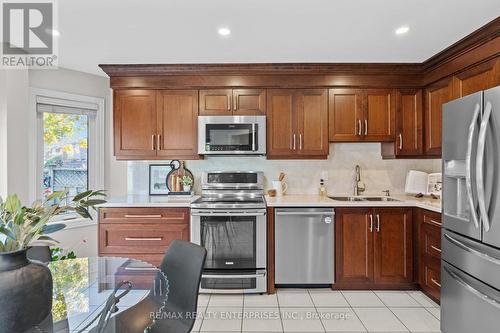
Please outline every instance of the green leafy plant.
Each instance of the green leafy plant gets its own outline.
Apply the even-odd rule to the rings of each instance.
[[[56,261],[70,259],[76,259],[76,254],[73,252],[75,251],[70,251],[65,254],[64,255],[64,250],[58,247],[53,247],[55,248],[50,248],[51,257],[51,261]]]
[[[191,177],[187,176],[183,176],[181,179],[181,181],[182,185],[187,186],[191,186],[193,183],[193,181]]]
[[[23,206],[17,195],[9,195],[4,202],[0,198],[0,252],[9,252],[24,249],[34,242],[40,245],[53,245],[58,242],[46,235],[64,229],[67,225],[60,223],[54,223],[48,224],[53,217],[66,213],[74,212],[84,218],[92,219],[89,209],[96,209],[95,206],[106,202],[104,191],[94,191],[90,190],[78,194],[70,200],[66,191],[52,193],[43,201],[37,201],[33,203],[31,207]],[[66,202],[69,201],[67,205],[53,204],[51,202]]]

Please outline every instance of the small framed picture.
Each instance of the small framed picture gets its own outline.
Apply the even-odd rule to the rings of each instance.
[[[149,195],[167,195],[169,192],[167,185],[167,177],[172,168],[170,164],[150,164],[149,167]]]

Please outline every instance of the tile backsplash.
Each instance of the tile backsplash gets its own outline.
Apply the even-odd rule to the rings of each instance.
[[[271,181],[276,179],[281,171],[286,174],[285,180],[288,185],[288,194],[318,194],[319,180],[327,174],[326,186],[330,194],[352,193],[354,184],[354,168],[357,163],[361,168],[361,180],[366,186],[366,194],[382,194],[381,190],[390,189],[393,194],[404,193],[405,180],[408,170],[413,169],[428,172],[441,172],[441,159],[399,160],[382,160],[379,143],[338,143],[330,145],[330,154],[328,160],[267,160],[263,157],[211,157],[196,161],[186,161],[186,166],[193,174],[195,178],[195,192],[200,193],[200,179],[202,171],[219,170],[252,170],[264,172],[266,189],[270,187]],[[148,194],[149,164],[161,164],[161,161],[129,161],[128,166],[128,194]]]

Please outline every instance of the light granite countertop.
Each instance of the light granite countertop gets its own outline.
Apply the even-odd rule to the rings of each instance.
[[[200,197],[198,195],[194,195],[190,197],[186,196],[166,196],[162,195],[160,196],[138,195],[126,195],[128,196],[116,197],[109,198],[106,204],[99,205],[99,208],[109,208],[132,207],[190,207],[191,202],[192,202]]]
[[[339,201],[328,198],[322,198],[318,195],[286,195],[279,197],[274,197],[264,196],[268,207],[417,207],[441,213],[441,199],[423,198],[416,198],[412,196],[402,195],[395,195],[390,197],[400,201]],[[329,196],[350,196],[348,195],[339,195],[335,194]]]

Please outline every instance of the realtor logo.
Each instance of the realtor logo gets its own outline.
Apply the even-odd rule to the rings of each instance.
[[[54,10],[55,4],[53,1],[35,1],[29,2],[9,1],[7,0],[2,2],[2,60],[1,65],[5,68],[54,68],[56,65],[57,57],[55,54],[55,20]]]

